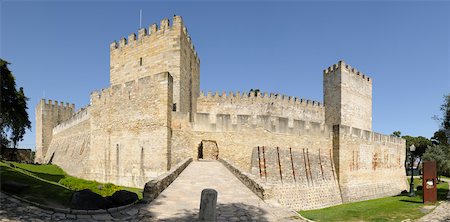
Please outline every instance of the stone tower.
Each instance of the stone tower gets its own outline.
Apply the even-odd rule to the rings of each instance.
[[[38,104],[35,109],[36,123],[36,155],[35,162],[42,162],[45,155],[52,139],[52,132],[54,127],[64,121],[70,118],[74,114],[75,106],[74,104],[64,103],[58,103],[58,101],[53,102],[52,100],[48,100],[48,104],[44,98]]]
[[[139,30],[137,36],[133,33],[128,36],[128,39],[122,38],[119,43],[113,42],[110,46],[110,86],[134,80],[150,74],[154,74],[168,71],[173,78],[173,110],[179,112],[191,114],[196,112],[197,97],[199,96],[199,78],[200,62],[190,38],[180,16],[174,16],[172,24],[170,24],[169,19],[163,19],[160,23],[160,27],[153,23],[149,28],[149,32],[144,28]],[[193,120],[193,114],[190,119]]]
[[[325,123],[332,126],[335,125],[345,125],[355,127],[364,130],[372,131],[372,79],[348,65],[343,61],[339,61],[338,63],[331,66],[323,71],[323,82],[325,113]]]

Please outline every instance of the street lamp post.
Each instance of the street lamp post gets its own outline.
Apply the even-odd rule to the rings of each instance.
[[[414,144],[409,147],[410,153],[410,166],[411,172],[410,189],[409,196],[411,197],[415,196],[414,188],[413,171],[414,156],[413,152],[414,152],[416,148],[414,145]]]

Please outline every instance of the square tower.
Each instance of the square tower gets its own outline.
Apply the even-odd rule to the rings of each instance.
[[[119,43],[113,42],[110,46],[110,84],[113,85],[121,84],[154,74],[165,72],[169,72],[173,79],[173,110],[178,112],[191,113],[191,121],[193,116],[192,113],[196,112],[197,97],[199,96],[199,88],[200,62],[187,30],[183,23],[181,16],[174,16],[171,26],[169,19],[165,19],[161,20],[159,28],[156,24],[152,24],[149,28],[149,32],[144,28],[139,30],[137,37],[135,33],[128,35],[128,39],[122,38]]]
[[[335,125],[345,125],[371,131],[372,129],[372,79],[348,65],[343,61],[339,61],[338,63],[331,66],[323,71],[323,82],[325,115],[325,123],[332,126]]]
[[[53,128],[59,124],[70,118],[75,112],[75,105],[67,103],[65,105],[63,102],[59,103],[56,101],[48,100],[48,103],[45,99],[41,99],[35,109],[36,127],[36,147],[35,162],[42,163],[42,162],[46,156],[53,134]]]

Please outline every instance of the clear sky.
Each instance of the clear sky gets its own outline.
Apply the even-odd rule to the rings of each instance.
[[[41,98],[75,103],[77,109],[88,104],[91,91],[107,87],[109,83],[109,44],[139,29],[139,9],[143,10],[142,26],[148,27],[166,17],[171,18],[174,14],[182,16],[201,59],[201,91],[247,91],[252,88],[315,100],[323,102],[322,70],[342,59],[367,75],[373,78],[373,130],[387,135],[399,129],[403,134],[431,137],[438,128],[438,124],[432,117],[440,114],[439,108],[443,101],[443,95],[450,92],[450,3],[443,1],[410,2],[400,1],[391,2],[379,1],[331,1],[237,2],[214,2],[196,1],[186,2],[152,1],[60,1],[11,1],[1,0],[0,57],[10,62],[18,86],[23,86],[29,99],[29,114],[33,125],[32,132],[27,132],[20,146],[35,148],[35,118],[34,109]]]

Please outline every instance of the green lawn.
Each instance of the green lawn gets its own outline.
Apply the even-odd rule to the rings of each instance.
[[[426,214],[423,208],[422,199],[422,191],[416,191],[416,197],[410,197],[406,195],[402,195],[371,200],[345,204],[317,210],[302,211],[298,212],[305,217],[317,221],[401,221],[405,219],[416,219],[421,217]],[[449,188],[447,183],[440,183],[438,186],[438,200],[445,200]],[[422,184],[420,179],[414,179],[415,187]]]
[[[15,194],[16,195],[32,201],[56,207],[68,207],[71,195],[75,191],[85,189],[89,189],[103,196],[107,196],[111,195],[118,190],[127,190],[136,193],[141,200],[142,198],[142,189],[136,188],[118,186],[110,183],[105,184],[94,181],[86,180],[70,176],[57,166],[55,165],[42,165],[24,164],[12,162],[0,162],[0,181],[2,182],[10,180],[30,185],[30,188],[23,192]],[[12,164],[16,167],[14,168],[8,164]]]

